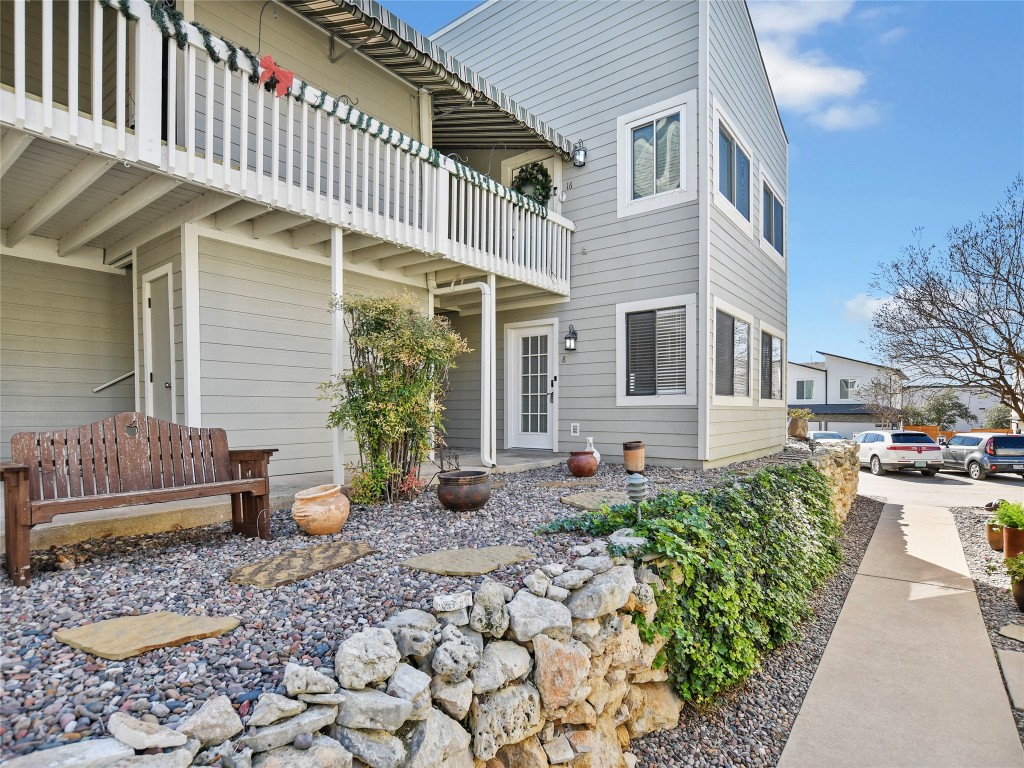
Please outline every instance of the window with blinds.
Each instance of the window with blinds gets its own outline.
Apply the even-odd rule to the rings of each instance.
[[[715,395],[746,397],[750,394],[749,383],[750,353],[750,323],[736,318],[721,310],[716,310],[715,359]]]
[[[686,393],[686,307],[674,307],[626,314],[626,395],[631,396],[644,396]]]
[[[760,398],[765,399],[782,399],[782,339],[762,331],[761,338],[761,377]]]

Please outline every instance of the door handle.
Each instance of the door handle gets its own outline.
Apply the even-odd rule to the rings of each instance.
[[[165,382],[164,386],[166,390],[167,389],[171,389],[171,383],[169,382]]]
[[[554,394],[553,389],[549,394],[549,402],[553,404],[554,400]]]

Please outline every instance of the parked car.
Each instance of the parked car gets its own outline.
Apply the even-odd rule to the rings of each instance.
[[[843,441],[847,439],[837,432],[827,431],[812,431],[808,433],[808,438],[815,441],[827,443]]]
[[[1012,473],[1024,476],[1024,435],[973,432],[955,434],[942,449],[943,469],[966,471],[972,479],[985,479],[989,474],[1004,473]]]
[[[941,448],[927,433],[905,430],[870,430],[857,434],[854,439],[858,444],[860,466],[869,467],[872,474],[879,475],[892,470],[905,469],[919,470],[925,476],[934,476],[943,465]]]

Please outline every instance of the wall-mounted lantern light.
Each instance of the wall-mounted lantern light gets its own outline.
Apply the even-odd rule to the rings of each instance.
[[[570,324],[568,332],[564,338],[566,351],[575,351],[578,335],[572,324]]]
[[[587,155],[587,150],[583,144],[581,139],[574,147],[572,155],[574,167],[585,167]]]

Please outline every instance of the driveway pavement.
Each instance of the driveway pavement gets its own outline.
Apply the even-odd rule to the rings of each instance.
[[[781,757],[779,768],[931,768],[935,766],[982,768],[1024,768],[1024,753],[978,603],[960,540],[949,507],[978,505],[995,498],[1024,499],[1024,480],[1015,477],[976,482],[961,474],[941,474],[933,478],[899,473],[876,477],[863,472],[859,492],[887,502]]]

